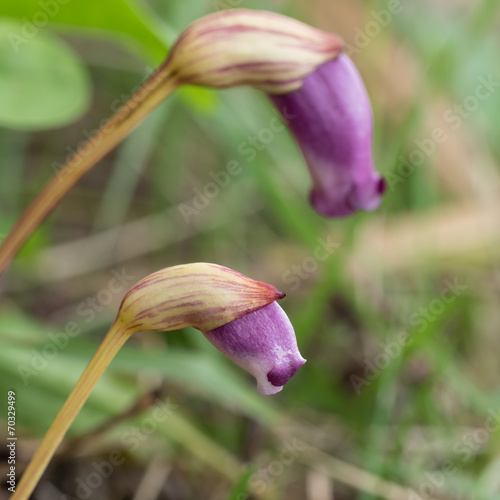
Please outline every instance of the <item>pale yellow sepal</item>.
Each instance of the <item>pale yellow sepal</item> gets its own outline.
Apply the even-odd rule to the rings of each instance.
[[[336,35],[322,31],[290,18],[271,12],[235,9],[204,17],[189,26],[178,39],[165,66],[180,83],[217,87],[227,87],[241,85],[251,85],[270,94],[284,94],[300,88],[305,77],[326,61],[334,59],[342,49],[343,43],[341,38]]]
[[[205,332],[211,331],[251,312],[259,309],[284,296],[284,294],[271,285],[251,279],[229,268],[209,263],[194,263],[170,267],[154,273],[139,281],[126,295],[121,305],[117,320],[129,330],[134,331],[144,330],[161,331],[173,330],[191,326]]]

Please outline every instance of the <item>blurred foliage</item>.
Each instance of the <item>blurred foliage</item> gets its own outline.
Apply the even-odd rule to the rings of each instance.
[[[36,38],[38,31],[47,28],[51,28],[65,33],[104,38],[113,43],[119,43],[125,45],[129,50],[139,53],[157,63],[161,61],[164,57],[168,35],[162,22],[138,1],[132,0],[109,0],[102,2],[95,0],[18,0],[3,2],[1,9],[2,16],[18,19],[22,21],[21,29],[16,34],[24,38],[24,43],[18,47],[28,46],[31,38]]]
[[[366,81],[375,111],[375,161],[390,183],[381,209],[344,220],[324,220],[307,203],[310,180],[302,158],[286,131],[247,152],[275,115],[266,97],[246,87],[218,92],[184,88],[159,108],[78,185],[32,239],[1,280],[3,298],[0,313],[0,394],[12,389],[17,392],[19,456],[27,460],[110,325],[123,294],[105,294],[114,269],[134,277],[122,290],[158,268],[189,261],[214,261],[280,287],[288,294],[283,304],[295,327],[301,352],[308,361],[279,395],[267,399],[257,394],[253,381],[214,350],[197,331],[137,335],[122,350],[94,391],[68,435],[68,445],[53,462],[39,488],[39,495],[75,494],[75,477],[86,478],[94,461],[108,460],[111,452],[119,450],[127,460],[94,492],[92,498],[134,498],[144,481],[157,486],[157,498],[258,498],[317,499],[366,500],[406,500],[413,490],[423,499],[498,499],[500,432],[487,430],[487,418],[500,412],[499,375],[500,276],[499,175],[499,2],[346,0],[204,1],[44,0],[7,0],[0,5],[0,238],[53,174],[55,166],[111,113],[114,101],[127,96],[165,56],[167,48],[190,21],[222,7],[268,8],[343,35]],[[232,160],[244,167],[205,207],[186,221],[179,212]],[[42,11],[41,3],[59,7],[14,58],[9,48],[9,25],[19,30]],[[161,399],[176,408],[149,433],[144,432]],[[323,241],[338,243],[328,260],[310,263],[313,251]],[[392,489],[373,493],[368,473],[387,481]],[[295,439],[308,445],[308,450],[281,457]],[[139,447],[131,446],[130,431],[143,428]],[[437,128],[444,130],[445,141],[431,140]],[[34,370],[24,384],[20,366]],[[488,96],[475,90],[490,80]],[[452,288],[450,301],[441,295]],[[150,394],[149,404],[137,403]],[[398,343],[402,332],[410,340]]]
[[[72,122],[87,109],[89,98],[89,84],[86,72],[80,62],[62,42],[46,33],[42,33],[31,41],[21,54],[12,50],[11,40],[14,32],[19,30],[21,24],[3,20],[0,26],[0,72],[2,76],[0,82],[0,123],[11,128],[30,129],[54,127]]]

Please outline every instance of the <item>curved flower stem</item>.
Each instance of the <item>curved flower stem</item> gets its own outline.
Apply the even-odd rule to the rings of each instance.
[[[131,98],[103,125],[99,128],[93,136],[83,143],[57,174],[24,212],[10,232],[0,247],[0,274],[4,271],[12,258],[28,238],[65,195],[93,166],[126,137],[129,132],[148,114],[177,88],[178,83],[164,64],[148,78]]]
[[[70,426],[83,406],[94,387],[116,354],[133,332],[118,321],[115,321],[92,358],[44,437],[40,445],[22,476],[14,494],[11,496],[11,500],[27,500],[36,486],[39,480]]]

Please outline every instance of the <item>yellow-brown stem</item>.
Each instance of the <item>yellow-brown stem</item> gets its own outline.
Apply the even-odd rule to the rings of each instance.
[[[39,480],[70,426],[76,417],[96,384],[116,354],[133,332],[117,321],[113,325],[105,337],[75,386],[47,432],[20,480],[15,492],[10,500],[27,500],[36,486]]]
[[[103,125],[96,132],[92,137],[85,141],[25,211],[10,232],[0,247],[0,275],[4,271],[10,261],[23,244],[70,189],[101,159],[111,150],[150,112],[176,89],[178,84],[167,68],[163,66],[147,79],[135,94]]]

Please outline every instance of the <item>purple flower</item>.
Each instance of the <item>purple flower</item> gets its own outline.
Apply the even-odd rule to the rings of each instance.
[[[256,378],[258,391],[262,394],[267,395],[274,394],[282,390],[283,386],[306,361],[299,353],[294,330],[286,314],[275,301],[268,305],[222,326],[208,332],[203,332],[207,339],[220,351],[230,359],[250,373]]]
[[[199,329],[213,345],[229,358],[252,374],[257,380],[259,392],[267,395],[279,392],[285,384],[305,362],[298,350],[294,330],[287,316],[277,303],[285,294],[269,284],[254,280],[229,268],[209,263],[191,263],[163,269],[144,278],[133,286],[125,296],[116,320],[126,331],[172,331],[189,326]]]
[[[338,217],[348,216],[359,210],[371,211],[378,207],[385,189],[385,181],[374,169],[372,153],[373,120],[370,102],[363,82],[354,64],[346,54],[341,53],[338,57],[325,63],[307,76],[302,87],[298,90],[285,94],[271,96],[272,101],[285,118],[305,157],[313,179],[313,186],[310,198],[313,205],[318,212],[325,216]]]
[[[347,216],[359,210],[374,210],[380,203],[385,187],[384,179],[374,170],[372,155],[372,136],[373,118],[369,99],[361,77],[349,57],[342,52],[343,42],[339,36],[321,31],[284,16],[268,12],[233,8],[222,15],[213,14],[196,21],[185,30],[173,47],[165,66],[178,83],[223,88],[241,85],[251,85],[267,93],[283,115],[304,154],[313,178],[311,201],[318,212],[327,216]]]

